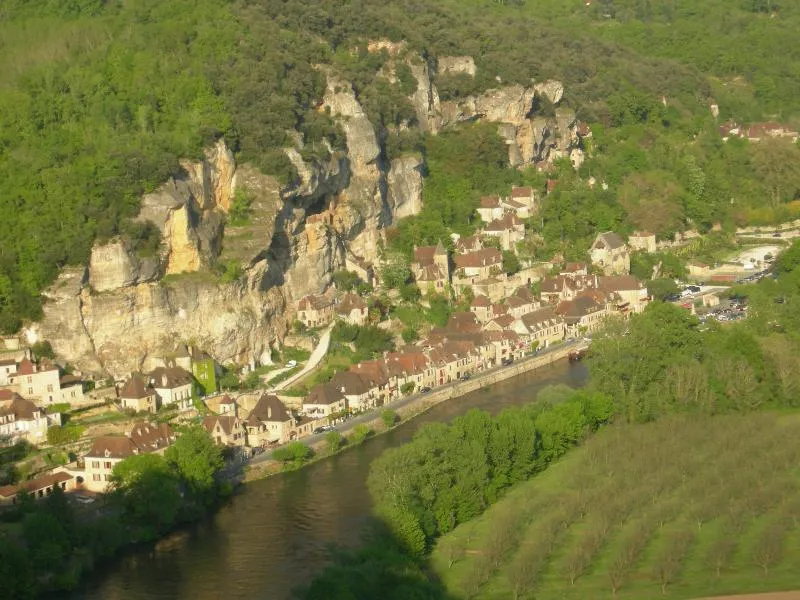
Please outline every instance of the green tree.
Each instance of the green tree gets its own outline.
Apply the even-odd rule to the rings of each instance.
[[[512,275],[516,273],[520,270],[520,263],[515,253],[508,251],[503,251],[502,257],[503,255],[502,264],[503,272],[509,275]]]
[[[298,464],[310,459],[313,455],[312,449],[300,442],[291,442],[284,447],[276,449],[272,453],[272,459],[287,463],[292,462]]]
[[[329,453],[334,453],[340,449],[344,441],[343,437],[339,431],[333,430],[326,433],[325,438],[326,446]]]
[[[220,447],[215,445],[209,434],[199,425],[195,425],[186,429],[170,447],[165,451],[165,457],[182,479],[188,483],[193,489],[202,494],[210,492],[215,487],[215,476],[222,468],[224,463]]]
[[[389,429],[394,426],[398,419],[398,415],[394,410],[390,409],[384,409],[381,413],[381,419],[385,427]]]

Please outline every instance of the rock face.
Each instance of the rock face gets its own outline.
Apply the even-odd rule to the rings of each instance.
[[[270,349],[283,342],[301,296],[321,292],[330,286],[335,269],[368,267],[377,262],[377,252],[388,225],[422,210],[424,159],[413,155],[387,160],[381,146],[385,132],[375,131],[349,83],[327,71],[327,86],[321,108],[337,120],[345,133],[347,152],[332,151],[328,160],[307,162],[301,157],[302,137],[297,133],[295,147],[285,149],[300,178],[288,188],[248,164],[238,164],[222,140],[207,149],[201,161],[181,161],[181,170],[156,190],[143,196],[138,220],[152,222],[163,235],[158,255],[140,258],[123,239],[95,245],[86,269],[65,269],[47,294],[44,320],[25,331],[29,340],[49,339],[60,358],[87,372],[123,377],[132,370],[149,369],[179,342],[193,341],[223,363],[269,363]],[[573,111],[559,106],[564,87],[553,81],[499,88],[458,102],[441,102],[435,84],[436,72],[475,75],[475,62],[469,57],[443,57],[435,64],[409,54],[403,43],[370,43],[370,51],[387,51],[394,61],[405,60],[419,84],[410,98],[417,113],[417,126],[431,134],[459,122],[481,120],[496,122],[501,136],[507,141],[511,165],[542,164],[566,155],[575,164],[583,159]],[[226,216],[241,193],[249,200],[250,214],[246,222],[225,225]]]

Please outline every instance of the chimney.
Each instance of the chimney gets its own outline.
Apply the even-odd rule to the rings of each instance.
[[[267,414],[269,419],[271,419],[272,415],[272,411],[271,406],[268,406]]]

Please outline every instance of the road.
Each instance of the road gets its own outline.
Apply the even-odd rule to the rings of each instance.
[[[397,410],[425,398],[425,394],[418,393],[402,398],[393,401],[380,407],[351,418],[344,422],[334,426],[334,429],[343,434],[349,431],[359,424],[368,423],[376,419],[380,410],[388,409]],[[566,346],[573,345],[577,346],[586,343],[581,339],[568,341],[564,344],[549,348],[535,355],[539,357],[557,349],[562,349]],[[325,440],[326,433],[310,435],[299,440],[308,446]],[[258,464],[271,459],[272,451],[257,455],[250,459],[249,464]],[[434,388],[436,392],[461,385],[461,381],[454,381]],[[475,375],[475,377],[483,377],[504,368],[504,365],[499,365]]]
[[[322,360],[325,356],[329,348],[331,333],[334,325],[332,324],[324,331],[317,345],[314,349],[305,365],[299,372],[274,386],[270,391],[274,393],[289,387],[312,371]]]

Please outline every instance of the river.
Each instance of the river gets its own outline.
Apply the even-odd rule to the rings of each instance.
[[[428,412],[355,448],[302,469],[245,485],[232,501],[207,520],[161,541],[155,546],[129,552],[94,574],[73,597],[95,600],[150,600],[155,599],[224,600],[247,599],[284,600],[290,598],[293,588],[307,581],[325,565],[331,544],[355,547],[371,517],[371,501],[365,484],[370,462],[385,450],[408,441],[422,424],[433,421],[448,421],[474,407],[495,413],[506,407],[531,401],[543,386],[560,383],[575,387],[582,387],[589,377],[584,364],[561,361],[556,363],[435,406]]]

